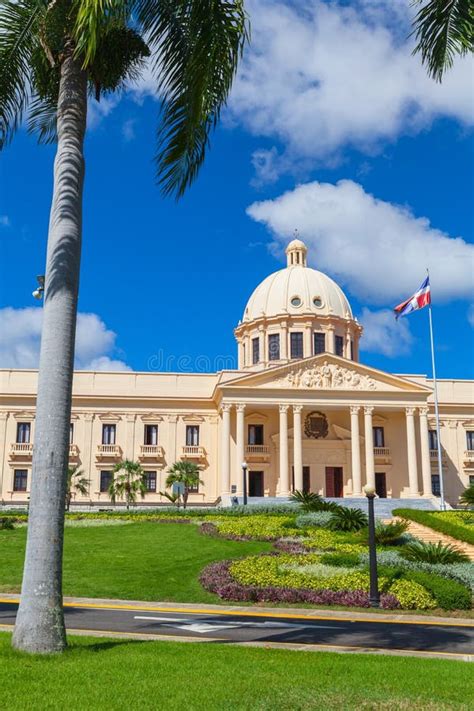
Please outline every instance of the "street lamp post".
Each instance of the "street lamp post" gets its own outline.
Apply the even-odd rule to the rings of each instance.
[[[370,582],[370,590],[369,597],[371,607],[380,608],[380,596],[378,586],[377,560],[376,553],[375,528],[374,503],[375,493],[375,488],[367,484],[364,488],[364,492],[368,500],[368,521],[369,543],[369,560]]]
[[[243,505],[247,505],[247,470],[248,466],[246,461],[242,462],[243,485]]]

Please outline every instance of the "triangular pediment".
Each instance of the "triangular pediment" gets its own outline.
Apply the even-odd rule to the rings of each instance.
[[[224,386],[239,387],[250,387],[258,389],[309,390],[326,391],[365,391],[430,393],[429,389],[399,376],[394,375],[330,354],[325,353],[317,356],[299,360],[252,374],[246,374],[227,382]]]

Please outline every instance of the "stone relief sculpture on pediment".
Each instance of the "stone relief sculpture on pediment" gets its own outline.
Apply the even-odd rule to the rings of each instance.
[[[321,365],[307,369],[302,368],[293,370],[271,384],[275,387],[309,389],[320,389],[325,390],[329,389],[352,390],[374,390],[378,389],[378,382],[369,376],[333,363],[326,361]]]

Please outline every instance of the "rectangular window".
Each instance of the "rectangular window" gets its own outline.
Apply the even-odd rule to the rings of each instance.
[[[199,446],[199,425],[186,425],[186,446]]]
[[[157,480],[156,471],[147,471],[145,474],[145,479],[146,491],[151,493],[155,493],[156,492],[156,488]]]
[[[438,445],[437,444],[437,431],[435,430],[430,430],[428,431],[429,439],[429,449],[432,450],[436,450]]]
[[[354,342],[352,339],[350,342],[350,356],[351,360],[354,360]]]
[[[268,358],[270,361],[275,360],[280,360],[280,338],[279,334],[270,334],[268,337]]]
[[[248,445],[264,445],[264,426],[260,424],[250,424],[248,427]]]
[[[314,355],[322,354],[326,351],[325,338],[325,333],[321,332],[314,332]]]
[[[191,493],[199,493],[199,482],[197,482],[197,483],[191,486],[188,486],[188,492]]]
[[[100,493],[107,493],[110,485],[113,479],[113,473],[110,471],[100,471]]]
[[[252,339],[252,364],[256,364],[258,363],[260,359],[259,354],[259,337],[257,337]]]
[[[146,424],[144,428],[144,445],[158,445],[158,425],[154,424]]]
[[[31,424],[28,422],[18,422],[17,425],[17,435],[16,442],[18,443],[25,444],[30,443]]]
[[[466,442],[467,450],[470,451],[474,451],[474,431],[466,431]]]
[[[74,424],[72,423],[70,423],[69,436],[69,443],[72,444],[74,443]]]
[[[469,475],[469,486],[474,486],[474,475]]]
[[[16,492],[27,492],[27,488],[28,470],[14,470],[13,490]]]
[[[116,445],[116,424],[104,424],[102,428],[102,444],[107,445]]]
[[[303,358],[303,332],[291,332],[290,335],[290,354],[292,359],[298,359]]]
[[[380,448],[385,447],[384,434],[384,428],[379,426],[375,426],[377,427],[373,427],[373,435],[374,447],[378,447]]]
[[[335,339],[335,351],[337,356],[343,357],[344,353],[344,338],[341,336],[337,336],[336,334]]]
[[[432,492],[434,496],[440,496],[440,479],[439,475],[433,475],[431,476],[432,488]]]

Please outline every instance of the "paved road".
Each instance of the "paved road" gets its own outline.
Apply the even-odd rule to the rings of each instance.
[[[224,642],[250,642],[282,644],[314,645],[349,648],[420,652],[435,654],[474,655],[474,626],[453,623],[452,625],[429,623],[397,622],[337,619],[310,619],[304,617],[238,614],[206,611],[190,612],[184,609],[177,611],[167,611],[162,608],[147,609],[142,607],[132,608],[105,607],[83,604],[77,606],[72,603],[65,606],[66,625],[68,629],[92,632],[108,632],[193,638],[218,640]],[[0,625],[13,625],[18,605],[14,602],[0,602]]]

